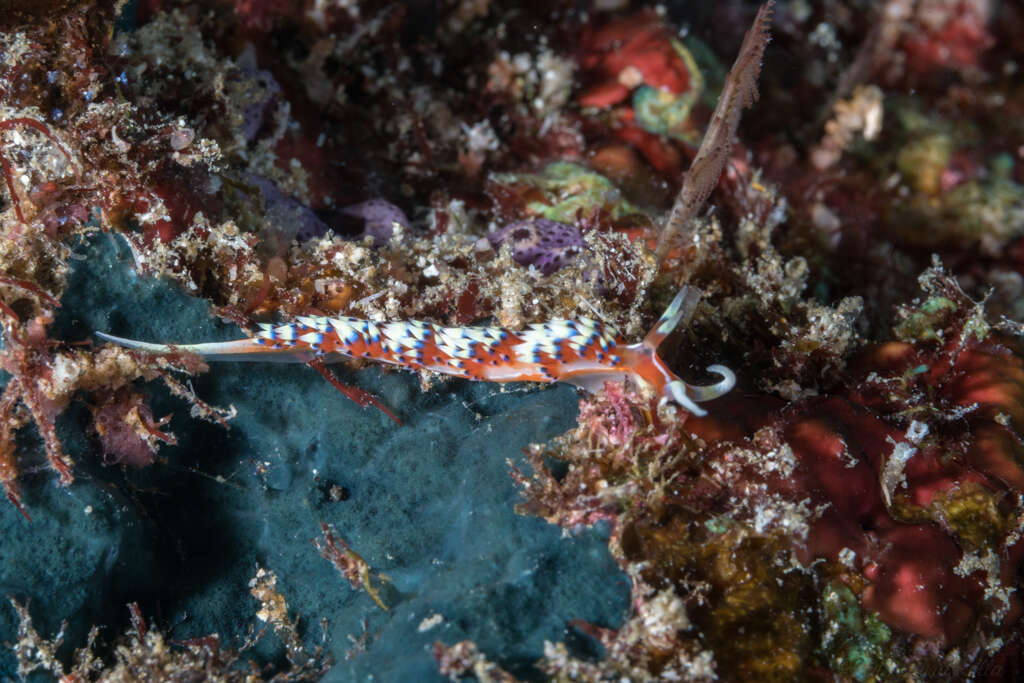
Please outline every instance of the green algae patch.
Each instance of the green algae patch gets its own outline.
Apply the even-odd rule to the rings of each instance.
[[[620,190],[606,177],[579,164],[568,162],[555,162],[546,166],[542,173],[504,173],[491,176],[492,183],[520,188],[528,197],[526,209],[529,214],[560,222],[574,223],[579,215],[592,216],[599,211],[615,219],[631,214],[642,214],[641,210],[622,196]]]
[[[729,530],[729,529],[734,523],[732,520],[724,516],[716,516],[705,521],[704,524],[705,528],[713,534],[722,534]]]
[[[928,296],[923,300],[899,307],[898,312],[899,322],[894,326],[893,333],[898,340],[909,342],[943,342],[955,335],[964,340],[973,338],[981,342],[990,334],[991,328],[984,315],[984,302],[976,302],[965,293],[955,278],[949,276],[938,260],[918,277],[918,281],[922,289]]]
[[[912,313],[896,327],[895,333],[898,338],[906,340],[934,340],[939,338],[936,332],[936,324],[940,322],[951,312],[955,311],[957,306],[954,302],[943,296],[928,298],[916,311]]]
[[[684,44],[673,38],[670,42],[673,49],[685,66],[689,81],[689,88],[684,92],[677,94],[661,88],[642,84],[633,94],[633,106],[638,122],[643,129],[651,133],[673,137],[689,144],[699,144],[699,135],[689,120],[694,106],[704,95],[704,79],[694,57]]]
[[[892,636],[890,629],[873,613],[862,609],[858,598],[848,586],[837,582],[830,582],[826,587],[821,596],[821,615],[824,631],[821,642],[821,653],[826,659],[831,670],[842,675],[851,677],[858,681],[875,681],[893,674],[887,650]]]

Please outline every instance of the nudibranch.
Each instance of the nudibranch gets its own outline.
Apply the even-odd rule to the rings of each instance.
[[[701,386],[689,385],[672,372],[657,354],[658,346],[683,318],[690,318],[699,298],[698,291],[685,285],[648,335],[638,343],[627,345],[615,329],[593,319],[555,320],[528,326],[524,331],[513,331],[487,326],[449,327],[418,321],[380,323],[349,317],[304,316],[282,325],[262,324],[258,336],[233,341],[191,344],[161,344],[144,342],[98,333],[102,339],[142,351],[164,353],[177,351],[197,354],[208,360],[239,360],[307,362],[317,359],[328,362],[357,357],[397,365],[413,370],[423,370],[492,382],[566,382],[595,393],[608,381],[621,381],[627,377],[649,386],[663,402],[673,402],[695,415],[707,414],[697,404],[726,394],[736,384],[733,372],[721,365],[710,365],[707,370],[722,377],[716,384]]]

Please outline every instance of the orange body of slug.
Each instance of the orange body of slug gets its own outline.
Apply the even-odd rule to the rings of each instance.
[[[227,342],[173,345],[140,342],[98,333],[103,338],[131,348],[155,352],[188,351],[212,360],[268,360],[305,362],[314,359],[359,358],[491,382],[531,381],[540,382],[566,382],[596,392],[606,380],[621,380],[628,376],[653,388],[663,400],[674,402],[696,415],[706,413],[695,404],[727,393],[736,382],[732,372],[719,364],[707,368],[723,378],[711,386],[691,386],[672,373],[657,355],[657,346],[684,317],[689,317],[699,297],[695,289],[684,287],[643,342],[627,345],[613,328],[591,319],[557,320],[531,325],[521,332],[486,326],[447,327],[419,321],[379,323],[354,318],[309,316],[281,325],[264,324],[256,337]]]

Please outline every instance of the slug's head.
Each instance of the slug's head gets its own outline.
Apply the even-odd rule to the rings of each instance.
[[[639,357],[633,373],[652,387],[659,393],[661,403],[673,402],[692,414],[699,416],[707,415],[707,411],[701,408],[698,403],[715,399],[727,393],[734,387],[736,379],[734,373],[723,365],[712,365],[707,368],[708,372],[718,375],[721,380],[711,385],[690,385],[671,371],[654,351],[644,348],[642,344],[637,344],[634,349]]]
[[[732,390],[736,380],[734,373],[723,365],[712,365],[707,368],[709,372],[719,375],[721,379],[714,384],[698,386],[688,384],[671,371],[657,354],[657,347],[672,330],[682,321],[688,321],[692,315],[700,296],[697,290],[688,286],[684,286],[654,327],[642,342],[629,347],[633,372],[637,377],[650,385],[659,393],[661,402],[673,402],[694,415],[703,416],[707,412],[699,407],[698,403],[720,397]]]

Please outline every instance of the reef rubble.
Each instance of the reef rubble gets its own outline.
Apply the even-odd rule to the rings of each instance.
[[[587,2],[232,0],[55,0],[0,8],[0,481],[7,501],[1,508],[0,584],[11,608],[0,608],[0,678],[117,681],[159,672],[221,680],[479,679],[484,680],[1018,680],[1024,671],[1024,120],[1024,12],[1016,4],[979,0],[663,3],[597,0]],[[258,325],[314,315],[518,328],[555,319],[596,318],[639,341],[683,284],[703,293],[691,319],[660,347],[674,372],[700,385],[705,366],[725,364],[739,385],[696,417],[627,381],[577,396],[572,388],[473,384],[428,372],[402,373],[357,358],[341,366],[210,365],[188,352],[146,353],[100,343],[96,331],[170,343],[249,337]]]

